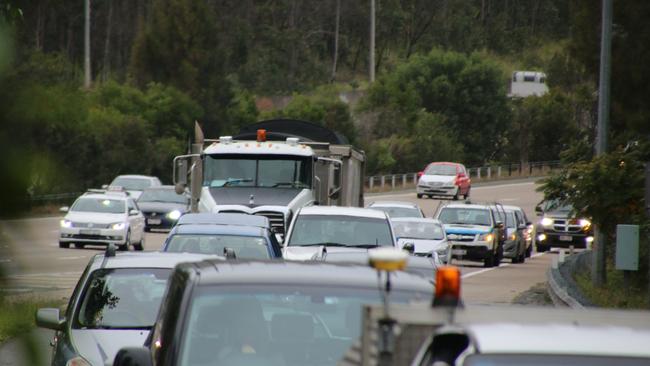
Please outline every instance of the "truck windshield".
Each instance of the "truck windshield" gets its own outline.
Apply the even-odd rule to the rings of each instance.
[[[211,155],[204,158],[204,186],[213,187],[261,187],[284,188],[311,188],[311,161],[309,157],[277,155],[273,156],[243,155]]]

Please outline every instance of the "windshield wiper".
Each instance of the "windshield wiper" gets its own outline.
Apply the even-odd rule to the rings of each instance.
[[[358,245],[350,245],[350,247],[361,248],[368,249],[372,248],[376,248],[381,246],[383,245],[375,244],[362,244]]]
[[[223,184],[222,187],[226,187],[232,185],[230,184],[239,183],[248,183],[253,182],[253,180],[249,178],[243,178],[239,179],[230,179]]]

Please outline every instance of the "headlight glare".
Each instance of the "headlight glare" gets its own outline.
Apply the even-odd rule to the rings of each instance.
[[[181,214],[182,213],[178,210],[176,210],[169,212],[167,215],[168,218],[172,220],[177,220],[180,218]]]
[[[493,241],[494,237],[495,236],[491,233],[484,233],[486,234],[481,234],[479,237],[479,241]]]
[[[69,220],[64,220],[66,219],[62,220],[61,219],[60,224],[61,228],[71,228],[72,226],[72,222]]]
[[[541,224],[544,226],[551,226],[553,224],[553,220],[550,218],[546,217],[541,220]]]
[[[125,223],[121,222],[119,223],[115,223],[111,225],[111,229],[116,230],[121,230],[125,228]]]
[[[591,222],[589,220],[585,219],[580,219],[579,222],[580,226],[584,228],[589,228],[587,227],[591,226]]]

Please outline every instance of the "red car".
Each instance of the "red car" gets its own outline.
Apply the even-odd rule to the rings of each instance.
[[[432,162],[423,171],[418,173],[419,178],[416,190],[418,199],[426,195],[430,198],[437,196],[449,197],[457,200],[461,195],[465,199],[470,196],[471,182],[464,165],[458,163],[446,162]]]

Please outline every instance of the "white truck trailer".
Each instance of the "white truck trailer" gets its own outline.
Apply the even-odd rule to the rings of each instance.
[[[192,212],[219,212],[242,213],[265,216],[269,219],[276,234],[282,237],[296,209],[309,205],[331,205],[363,207],[363,188],[365,153],[350,146],[344,137],[324,127],[304,121],[280,119],[260,122],[246,127],[236,136],[222,136],[218,139],[205,139],[199,125],[195,124],[195,141],[192,147],[192,154],[177,156],[174,160],[174,181],[177,191],[183,192],[189,185],[192,201]]]

